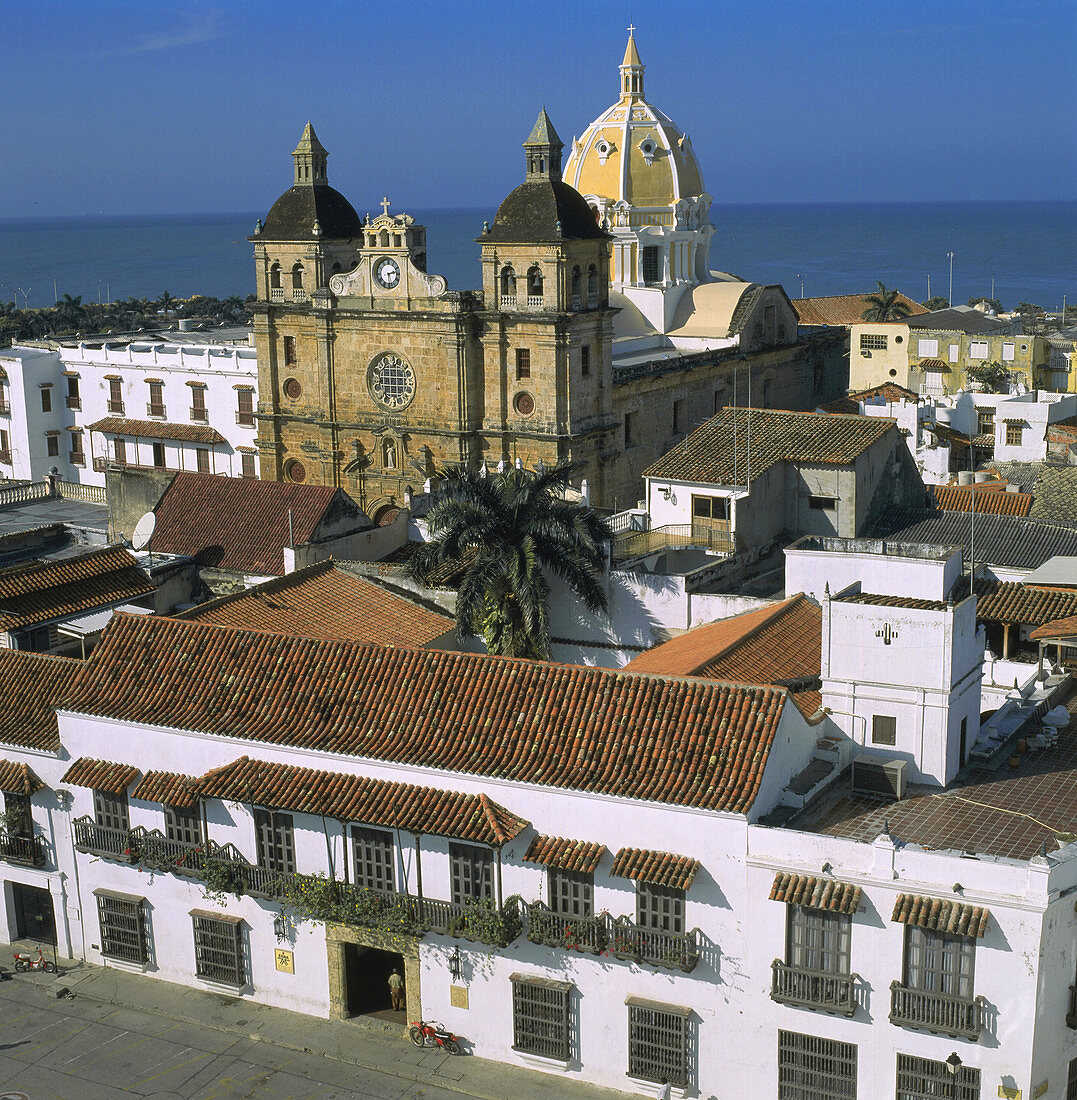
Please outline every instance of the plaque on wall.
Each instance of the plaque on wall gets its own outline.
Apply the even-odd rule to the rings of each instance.
[[[468,987],[456,985],[450,985],[450,1003],[453,1008],[469,1009],[469,1002]]]

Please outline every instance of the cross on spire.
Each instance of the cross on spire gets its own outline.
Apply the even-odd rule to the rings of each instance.
[[[390,200],[386,197],[382,197],[381,204],[383,208],[383,215],[388,215],[388,209],[390,205]]]
[[[635,27],[632,23],[627,28],[627,29],[631,36],[634,33]]]

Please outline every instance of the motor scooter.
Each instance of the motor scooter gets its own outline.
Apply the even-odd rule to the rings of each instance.
[[[24,972],[30,970],[41,970],[47,973],[54,973],[57,968],[54,962],[44,957],[40,946],[38,946],[36,954],[16,951],[14,955],[14,969],[19,972]]]
[[[457,1036],[446,1029],[442,1025],[424,1021],[419,1021],[412,1024],[409,1031],[409,1037],[414,1044],[421,1047],[426,1046],[440,1046],[452,1055],[461,1053]]]

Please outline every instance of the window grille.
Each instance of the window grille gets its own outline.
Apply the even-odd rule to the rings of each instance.
[[[872,744],[896,745],[896,716],[872,715]]]
[[[179,807],[165,804],[164,810],[166,835],[169,840],[191,845],[198,845],[201,841],[201,826],[199,812],[197,807]]]
[[[100,950],[104,957],[144,964],[149,958],[144,915],[143,899],[126,899],[100,892],[97,897],[101,941]]]
[[[917,926],[908,926],[906,930],[905,959],[905,985],[909,988],[922,991],[941,993],[967,999],[973,999],[975,944],[970,937],[925,929]]]
[[[553,912],[563,916],[589,918],[593,917],[593,873],[571,871],[554,867],[548,867],[549,907]]]
[[[794,905],[789,907],[787,930],[787,953],[786,960],[788,965],[835,975],[849,975],[851,962],[851,915]]]
[[[254,814],[259,866],[274,872],[285,874],[294,873],[296,869],[293,820],[291,815],[257,808]]]
[[[896,1100],[973,1100],[980,1100],[980,1069],[964,1066],[959,1067],[956,1074],[951,1073],[944,1062],[907,1054],[897,1053]]]
[[[641,258],[643,282],[649,284],[658,282],[661,278],[661,249],[655,246],[647,246],[642,249]]]
[[[395,891],[395,861],[393,837],[390,832],[359,827],[353,827],[354,876],[356,884],[369,889],[387,891]]]
[[[4,798],[5,812],[8,823],[7,832],[13,836],[25,837],[33,835],[30,801],[27,795],[14,792],[4,792]]]
[[[873,334],[863,333],[860,337],[860,346],[861,350],[885,350],[888,345],[888,337],[884,334]]]
[[[462,904],[468,901],[493,899],[493,860],[489,850],[470,845],[450,843],[451,903]]]
[[[666,1011],[659,1007],[629,1004],[629,1044],[628,1075],[659,1083],[667,1082],[676,1087],[684,1088],[688,1087],[688,1015],[682,1012]]]
[[[192,915],[195,947],[196,973],[198,977],[235,986],[244,985],[246,978],[244,960],[241,922],[235,920],[215,918],[211,916],[196,913]]]
[[[637,881],[637,924],[643,928],[683,935],[685,930],[685,890],[667,887]]]
[[[517,348],[515,351],[516,367],[516,376],[518,380],[525,379],[530,377],[530,350],[526,348]]]
[[[857,1045],[799,1033],[778,1031],[778,1100],[856,1100]]]
[[[571,987],[568,983],[539,981],[530,981],[513,976],[513,998],[514,1050],[567,1061],[570,1056],[570,1032],[569,1009]]]
[[[581,373],[582,377],[589,377],[590,373],[590,347],[585,345],[581,347],[580,351],[581,357]]]
[[[298,363],[297,354],[296,338],[293,336],[284,336],[283,339],[285,362],[285,366],[294,366]]]
[[[99,827],[126,831],[130,828],[128,803],[126,794],[118,794],[94,789],[94,809],[96,823]]]

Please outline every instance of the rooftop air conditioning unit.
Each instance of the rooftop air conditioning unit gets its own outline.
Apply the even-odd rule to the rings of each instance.
[[[900,800],[904,797],[906,789],[906,773],[907,760],[889,759],[869,754],[861,754],[854,758],[852,765],[852,793]]]

